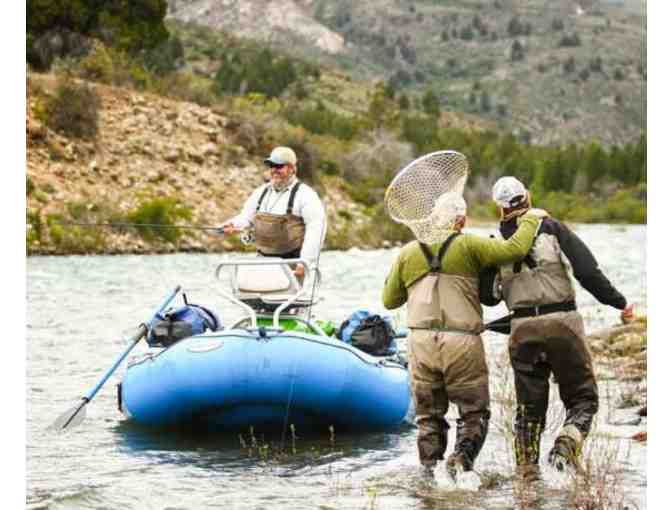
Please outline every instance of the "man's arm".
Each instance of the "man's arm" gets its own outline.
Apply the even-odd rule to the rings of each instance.
[[[382,295],[383,304],[386,309],[395,309],[403,305],[408,300],[407,290],[401,278],[401,272],[402,266],[400,254],[394,263],[386,279]]]
[[[239,214],[227,220],[222,226],[226,233],[232,233],[252,226],[258,202],[266,185],[263,185],[254,190],[254,191],[248,198]],[[231,232],[226,232],[227,226],[230,226]]]
[[[530,250],[532,246],[544,212],[533,212],[539,210],[532,210],[520,218],[518,228],[514,235],[505,241],[497,239],[488,238],[484,238],[477,236],[469,236],[469,244],[472,253],[478,262],[479,270],[487,266],[499,266],[515,262],[524,258]]]
[[[308,264],[310,268],[315,267],[324,240],[326,235],[327,223],[325,211],[324,207],[317,193],[311,188],[303,184],[299,190],[299,192],[303,191],[303,203],[300,212],[306,227],[305,235],[300,255]]]
[[[601,303],[622,310],[628,305],[624,296],[615,288],[598,267],[598,263],[591,251],[581,239],[562,223],[550,218],[547,222],[549,231],[558,239],[561,249],[571,264],[574,275],[578,282]]]

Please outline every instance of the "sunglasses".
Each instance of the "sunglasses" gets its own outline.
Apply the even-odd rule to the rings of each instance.
[[[285,164],[281,164],[270,162],[268,164],[269,168],[275,169],[279,169],[284,167],[287,165]]]

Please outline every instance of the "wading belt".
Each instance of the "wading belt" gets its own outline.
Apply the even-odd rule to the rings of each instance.
[[[473,335],[475,336],[480,335],[481,331],[471,331],[454,328],[430,327],[425,328],[421,327],[409,327],[410,330],[426,331],[430,331],[440,333],[452,333],[464,335]]]
[[[577,309],[575,300],[553,304],[541,305],[532,307],[518,308],[513,310],[513,319],[537,316],[553,313],[574,311]]]
[[[261,251],[262,250],[257,250],[257,253],[263,256],[272,257],[277,257],[281,258],[286,259],[300,258],[301,252],[301,248],[298,249],[294,251],[282,254],[267,254]]]

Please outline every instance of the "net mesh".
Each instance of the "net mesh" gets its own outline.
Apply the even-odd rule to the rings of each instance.
[[[409,227],[419,241],[426,243],[435,243],[444,240],[457,215],[464,214],[464,204],[462,196],[468,175],[468,163],[466,157],[459,152],[447,150],[428,154],[414,161],[401,170],[393,180],[386,191],[385,202],[388,213],[393,220]]]

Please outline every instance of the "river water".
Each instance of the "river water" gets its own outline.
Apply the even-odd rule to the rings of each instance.
[[[69,433],[58,435],[45,429],[50,423],[98,382],[125,346],[124,340],[137,324],[145,320],[176,285],[181,283],[193,302],[213,307],[227,321],[241,314],[214,292],[214,267],[225,255],[182,254],[159,256],[32,257],[27,260],[26,499],[28,508],[71,509],[189,509],[212,508],[243,509],[303,509],[568,508],[575,497],[617,497],[620,490],[630,508],[646,508],[646,446],[625,439],[644,427],[616,425],[612,402],[618,389],[614,380],[600,380],[601,410],[583,456],[590,461],[594,483],[578,490],[575,478],[559,476],[543,468],[543,482],[526,487],[515,480],[511,449],[512,375],[506,358],[506,337],[490,333],[484,334],[491,372],[492,418],[488,439],[476,464],[481,480],[465,477],[454,484],[439,473],[436,481],[426,480],[417,473],[416,431],[412,426],[393,433],[333,436],[327,431],[298,431],[294,443],[281,445],[280,435],[254,438],[264,447],[251,448],[248,436],[243,447],[238,434],[186,436],[152,433],[124,422],[116,407],[115,383],[121,379],[123,364],[89,405],[86,422]],[[399,250],[324,252],[319,260],[324,279],[320,294],[324,299],[316,308],[317,316],[339,323],[358,307],[383,312],[380,294],[386,273]],[[631,302],[646,306],[646,226],[585,225],[575,229],[593,251],[606,275]],[[602,305],[580,287],[577,298],[589,332],[617,323],[619,311]],[[542,455],[549,450],[563,414],[554,385],[548,429],[542,440]],[[488,320],[506,313],[502,306],[484,309]],[[449,413],[453,445],[455,409]],[[403,326],[404,312],[391,314]],[[479,234],[490,234],[490,229],[468,229]]]

